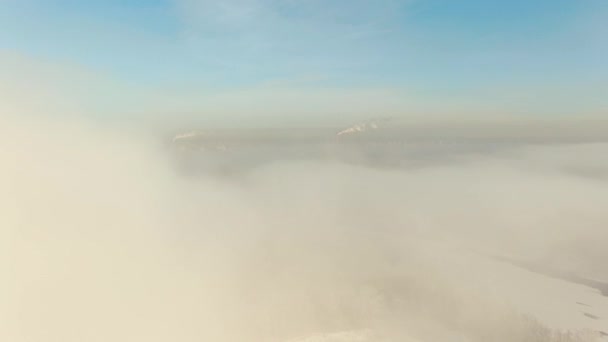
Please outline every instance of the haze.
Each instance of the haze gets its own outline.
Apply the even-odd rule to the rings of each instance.
[[[199,342],[520,342],[599,342],[608,340],[608,158],[606,21],[608,10],[602,1],[516,1],[504,2],[420,0],[416,1],[217,1],[187,0],[56,2],[0,1],[0,190],[0,340],[14,342]]]

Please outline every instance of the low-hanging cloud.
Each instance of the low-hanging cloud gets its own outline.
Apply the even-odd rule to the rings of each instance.
[[[441,341],[463,333],[472,341],[523,341],[534,333],[550,341],[557,335],[533,320],[521,317],[505,298],[533,300],[520,286],[528,281],[525,272],[485,257],[506,256],[603,277],[607,219],[603,204],[608,202],[607,164],[600,162],[608,147],[604,144],[539,148],[522,148],[402,170],[381,170],[336,163],[298,161],[264,165],[234,179],[219,179],[209,175],[194,180],[179,177],[160,142],[153,136],[103,127],[81,120],[50,120],[2,115],[0,128],[0,209],[1,290],[0,339],[17,342],[52,341],[310,341],[317,339],[344,341]],[[559,318],[541,318],[569,329],[581,329],[578,321]],[[545,278],[525,286],[555,286]]]
[[[0,84],[14,93],[0,103],[0,340],[17,342],[124,341],[275,341],[280,342],[339,341],[442,341],[465,335],[472,341],[524,341],[535,335],[541,341],[579,338],[578,331],[601,329],[602,321],[591,321],[575,311],[576,300],[604,305],[598,294],[581,285],[533,275],[522,269],[494,259],[498,257],[535,262],[547,268],[597,278],[605,277],[606,214],[608,165],[603,162],[607,144],[563,145],[434,153],[406,161],[413,166],[398,170],[384,170],[327,161],[287,161],[262,165],[231,179],[205,175],[197,179],[181,178],[162,139],[141,129],[99,122],[76,114],[88,108],[80,104],[81,94],[39,77],[38,87],[16,87],[10,78]],[[568,337],[545,326],[574,330],[577,335]]]

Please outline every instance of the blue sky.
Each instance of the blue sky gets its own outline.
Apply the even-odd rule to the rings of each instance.
[[[275,99],[263,91],[272,92],[285,109],[299,108],[320,97],[310,110],[323,111],[325,105],[333,108],[351,95],[370,96],[370,103],[392,101],[391,108],[377,108],[396,114],[418,112],[510,112],[514,115],[602,115],[608,110],[608,53],[608,4],[603,0],[227,0],[0,0],[0,51],[17,53],[38,63],[48,63],[85,69],[121,84],[135,95],[153,91],[157,94],[175,93],[173,103],[180,102],[180,110],[195,113],[206,109],[205,101],[196,99],[214,94],[210,102],[221,108],[221,98],[230,103],[242,101],[245,111],[249,104],[264,112],[263,104]]]

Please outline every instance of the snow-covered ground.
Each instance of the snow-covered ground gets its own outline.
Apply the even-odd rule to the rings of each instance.
[[[441,308],[441,302],[445,300],[445,306],[454,305],[453,298],[443,298],[427,303],[431,307],[425,314],[431,322],[415,322],[421,317],[416,317],[412,324],[407,317],[400,324],[404,324],[395,336],[385,332],[366,329],[352,331],[328,332],[295,339],[288,342],[397,341],[425,342],[449,341],[608,341],[608,297],[602,295],[597,289],[522,269],[507,262],[496,261],[476,253],[453,250],[446,246],[441,246],[442,252],[437,250],[433,252],[435,260],[443,275],[452,279],[461,279],[458,286],[463,291],[458,295],[468,298],[456,303],[466,308]],[[445,314],[461,314],[464,321],[470,320],[470,325],[463,324],[461,330],[448,325],[440,318],[435,322],[431,321]],[[414,307],[424,309],[426,299],[422,299]],[[462,273],[474,275],[470,278],[462,279]],[[446,294],[438,292],[440,297]],[[485,329],[496,330],[489,332]]]

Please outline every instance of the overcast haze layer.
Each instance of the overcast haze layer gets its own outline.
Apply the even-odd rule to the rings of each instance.
[[[608,338],[608,77],[608,3],[604,0],[349,0],[56,0],[0,0],[0,342],[606,342]]]

